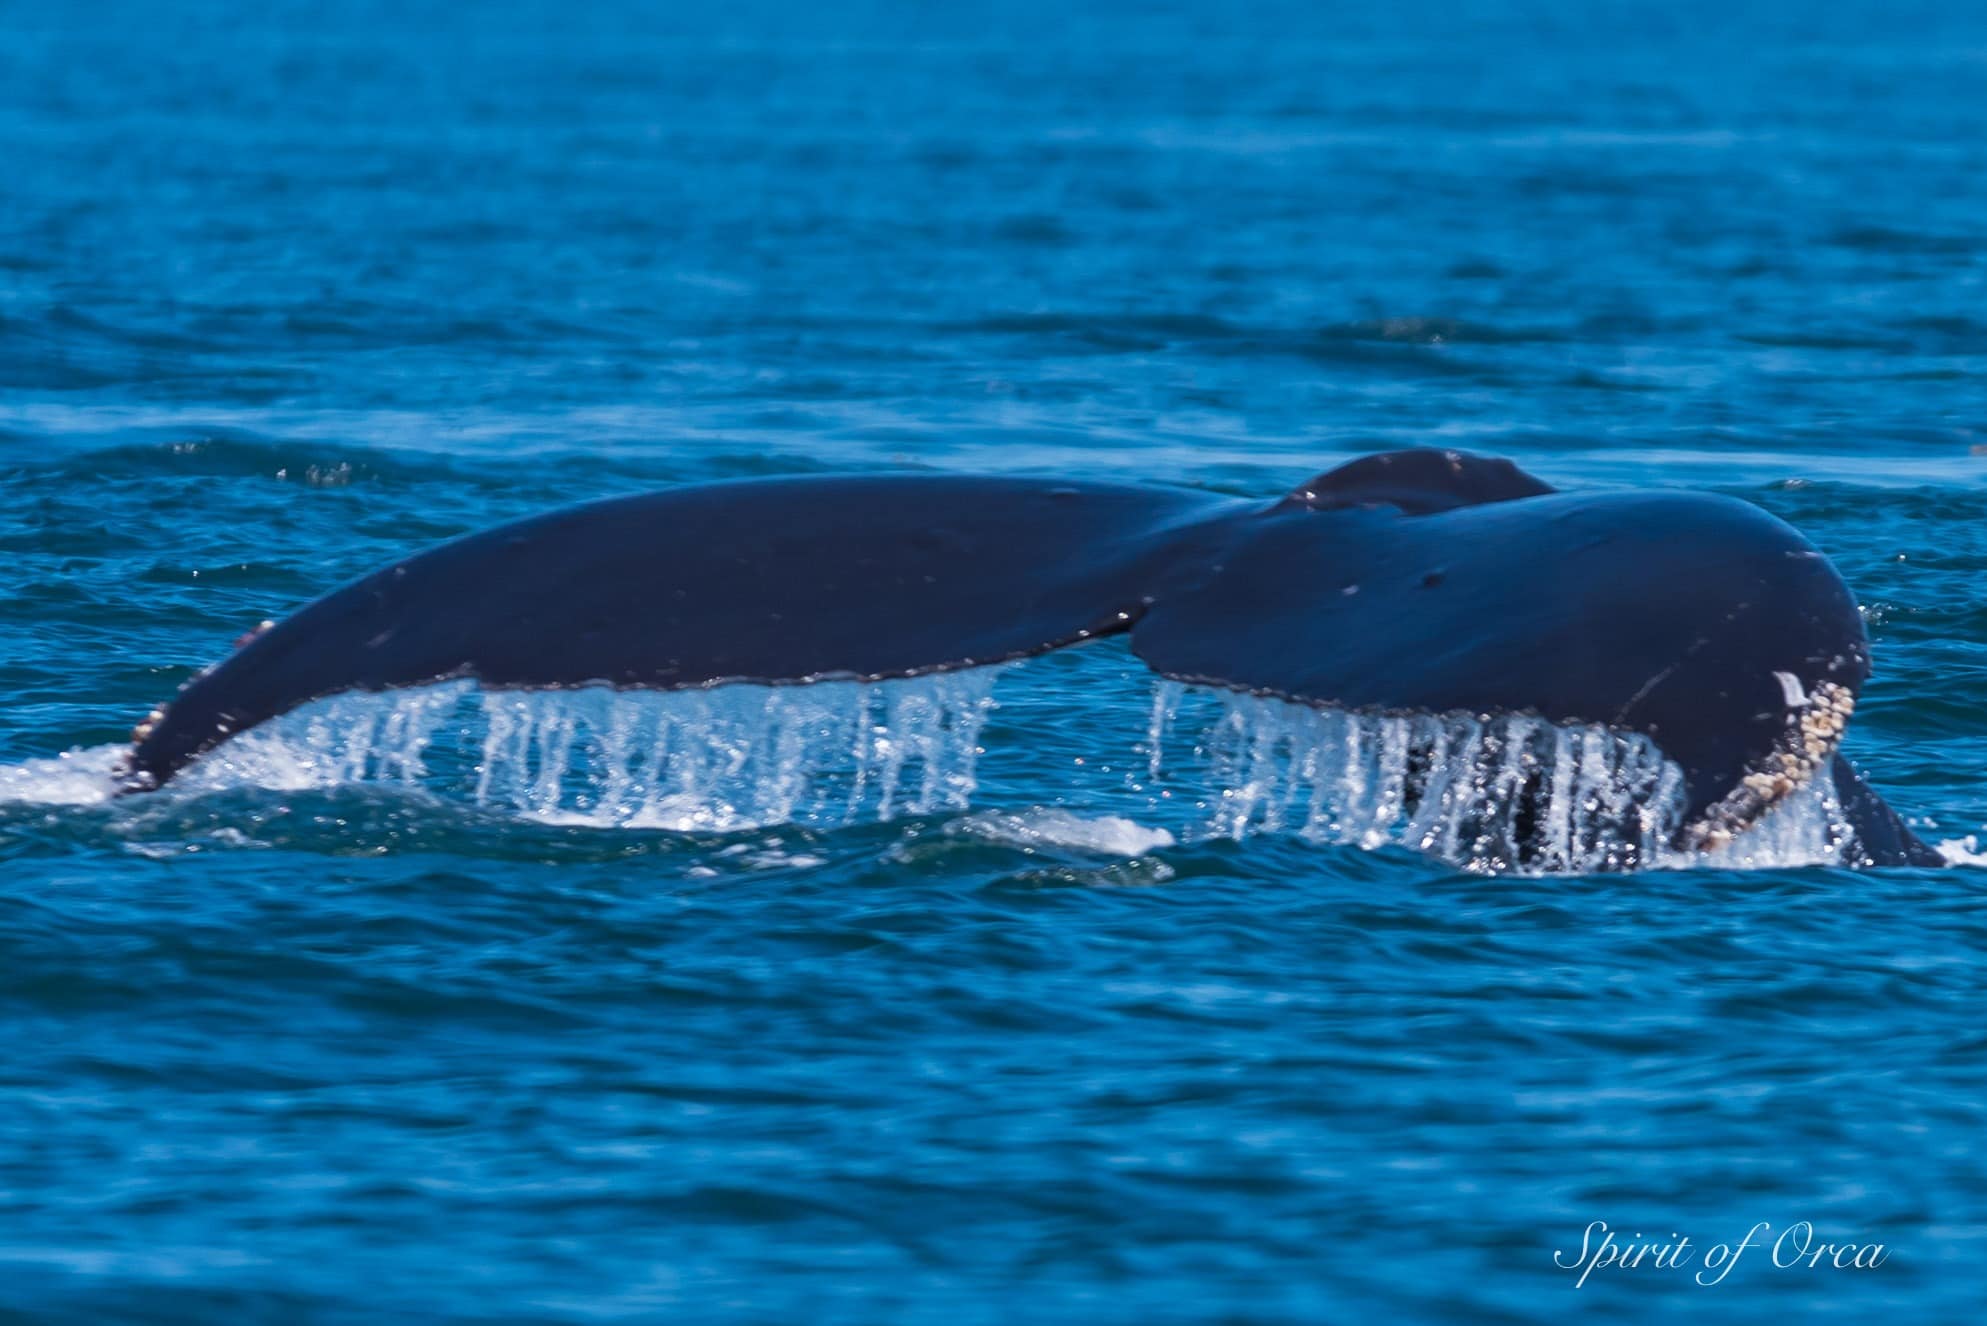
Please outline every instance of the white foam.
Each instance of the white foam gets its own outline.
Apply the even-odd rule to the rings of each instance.
[[[89,805],[109,801],[118,791],[118,779],[128,747],[119,743],[89,748],[75,748],[51,758],[38,758],[0,767],[0,803],[21,803],[51,805]]]
[[[1982,851],[1976,835],[1967,835],[1961,838],[1945,840],[1936,845],[1936,849],[1945,859],[1949,865],[1963,865],[1973,867],[1987,866],[1987,852]]]
[[[1036,808],[1017,813],[981,812],[960,821],[955,830],[1025,849],[1047,846],[1071,848],[1127,857],[1138,856],[1178,844],[1175,835],[1166,829],[1143,825],[1132,819],[1117,815],[1085,816],[1054,808]]]

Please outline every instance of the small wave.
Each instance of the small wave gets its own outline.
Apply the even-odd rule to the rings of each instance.
[[[57,304],[29,311],[16,308],[0,320],[0,385],[28,391],[83,391],[112,386],[159,383],[220,376],[228,371],[216,362],[223,346],[209,339],[188,335],[180,325],[120,324],[73,307]]]
[[[1216,316],[1189,312],[1115,313],[1111,312],[1051,311],[999,313],[968,321],[940,324],[941,331],[1054,338],[1065,346],[1114,353],[1153,351],[1180,344],[1194,345],[1231,340],[1242,334],[1241,329]]]
[[[1406,347],[1437,347],[1450,344],[1513,345],[1566,340],[1566,333],[1538,326],[1503,326],[1438,315],[1394,315],[1344,321],[1309,328],[1246,326],[1204,313],[1121,313],[1063,311],[998,314],[968,322],[941,324],[941,330],[1062,337],[1104,348],[1149,348],[1181,342],[1313,354],[1338,343],[1377,343]]]
[[[482,509],[483,522],[511,511],[521,494],[532,497],[514,509],[520,515],[543,510],[548,499],[579,501],[682,484],[830,472],[847,467],[820,458],[763,447],[713,447],[686,458],[650,441],[682,431],[682,416],[647,409],[590,407],[538,419],[529,433],[503,415],[454,414],[443,432],[427,414],[361,411],[314,415],[246,409],[203,411],[197,423],[171,411],[121,407],[82,407],[38,402],[0,410],[0,477],[64,490],[74,481],[265,479],[311,487],[432,488],[434,504],[498,498],[503,505]],[[575,448],[575,436],[614,441],[608,452]]]
[[[1823,351],[1871,351],[1894,353],[1908,351],[1911,347],[1909,342],[1896,338],[1886,338],[1856,331],[1839,331],[1795,328],[1782,331],[1766,331],[1735,333],[1734,339],[1743,343],[1778,349],[1807,349]]]
[[[1319,329],[1318,336],[1326,341],[1380,342],[1405,345],[1436,346],[1452,344],[1504,345],[1566,340],[1564,333],[1533,327],[1506,327],[1466,321],[1450,317],[1409,315],[1384,317],[1332,324]]]
[[[1936,233],[1873,225],[1842,228],[1829,235],[1826,241],[1836,246],[1856,251],[1924,256],[1966,257],[1981,247],[1982,240],[1970,235]]]
[[[215,427],[192,432],[176,428],[151,437],[72,451],[52,459],[37,459],[16,467],[15,473],[45,473],[60,479],[267,478],[318,487],[339,487],[382,479],[406,482],[453,473],[454,467],[438,461],[405,459],[374,449],[318,441],[298,442],[268,438],[240,429]]]

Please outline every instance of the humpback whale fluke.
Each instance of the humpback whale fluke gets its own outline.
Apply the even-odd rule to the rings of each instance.
[[[1870,665],[1862,617],[1833,565],[1791,527],[1742,500],[1678,491],[1559,493],[1509,462],[1437,449],[1361,457],[1268,504],[1185,490],[1005,477],[889,475],[732,481],[583,504],[464,537],[386,567],[250,634],[232,656],[197,676],[134,733],[127,786],[152,789],[226,739],[318,697],[468,677],[492,688],[607,686],[653,689],[902,677],[1010,660],[1103,636],[1129,633],[1131,649],[1160,675],[1327,707],[1386,713],[1523,714],[1646,734],[1681,771],[1688,794],[1685,845],[1714,845],[1742,832],[1797,787],[1832,765],[1859,855],[1874,864],[1941,863],[1835,752]]]

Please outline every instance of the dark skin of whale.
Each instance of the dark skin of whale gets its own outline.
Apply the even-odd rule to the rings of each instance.
[[[1274,504],[1147,486],[944,475],[818,477],[718,483],[583,504],[477,533],[412,556],[306,605],[197,677],[135,734],[127,786],[150,790],[229,737],[321,696],[470,677],[489,687],[684,687],[902,677],[1009,660],[1113,634],[1165,677],[1366,711],[1536,715],[1558,723],[1595,723],[1648,735],[1684,772],[1689,820],[1745,826],[1748,792],[1809,733],[1806,761],[1832,761],[1859,859],[1869,864],[1943,864],[1833,749],[1840,724],[1816,730],[1796,700],[1856,694],[1869,674],[1868,641],[1854,599],[1829,561],[1789,525],[1735,498],[1673,491],[1559,493],[1505,461],[1423,449],[1365,457],[1315,479]]]

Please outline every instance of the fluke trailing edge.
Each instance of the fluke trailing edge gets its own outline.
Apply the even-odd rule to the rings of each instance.
[[[1807,780],[1832,766],[1858,858],[1877,864],[1941,862],[1835,752],[1870,664],[1864,628],[1852,596],[1829,561],[1788,525],[1738,499],[1672,491],[1559,494],[1504,460],[1419,449],[1359,458],[1268,504],[1162,488],[1011,478],[913,475],[780,479],[706,485],[579,505],[462,538],[394,564],[305,606],[194,679],[136,731],[127,785],[154,789],[226,739],[320,696],[469,677],[489,687],[684,687],[900,677],[1008,660],[1118,633],[1161,675],[1321,706],[1400,713],[1525,714],[1646,734],[1681,769],[1688,794],[1683,845],[1715,845],[1740,833]]]

